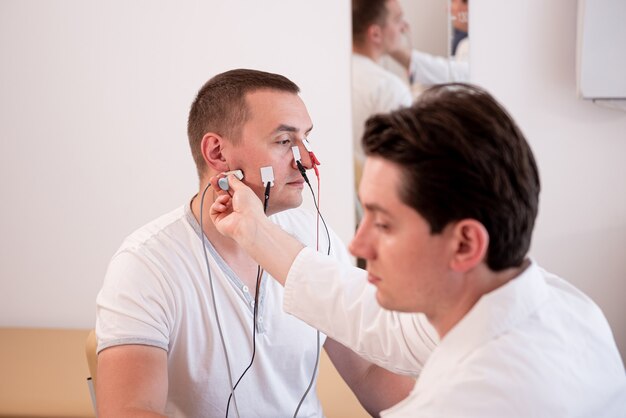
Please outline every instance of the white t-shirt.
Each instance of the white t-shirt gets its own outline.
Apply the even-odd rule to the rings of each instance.
[[[382,113],[386,113],[404,106],[411,106],[412,98],[408,85],[397,76],[369,58],[360,54],[352,53],[352,104],[353,140],[355,171],[355,184],[357,188],[361,177],[362,169],[365,159],[361,144],[365,122],[371,115]]]
[[[624,417],[626,413],[626,375],[609,326],[600,309],[584,294],[565,281],[543,270],[533,263],[519,276],[505,285],[483,296],[464,318],[442,339],[424,366],[423,349],[423,330],[418,321],[401,320],[398,314],[383,310],[365,288],[370,286],[359,271],[343,267],[305,248],[296,258],[287,278],[284,302],[285,311],[293,314],[324,331],[327,335],[387,368],[398,371],[421,373],[414,389],[406,399],[381,414],[384,418],[434,417]],[[322,316],[315,314],[322,309],[343,312],[340,321],[332,315]],[[314,277],[308,273],[313,267],[324,274]]]
[[[230,388],[224,352],[218,332],[202,245],[200,228],[189,207],[185,205],[139,229],[127,238],[110,262],[103,286],[97,298],[97,323],[98,351],[121,344],[143,344],[162,348],[168,352],[168,390],[166,413],[169,417],[224,417]],[[283,287],[265,274],[259,294],[255,362],[235,391],[240,417],[269,417],[292,416],[311,379],[316,359],[316,330],[282,311]],[[226,343],[233,379],[237,380],[249,363],[252,355],[253,299],[250,291],[234,273],[209,243],[205,240],[219,319]],[[306,245],[315,247],[316,220],[314,215],[298,208],[273,215],[271,219]],[[319,417],[324,416],[314,387],[309,393],[298,414],[302,417]],[[342,263],[349,263],[347,252],[340,240],[331,232],[331,250],[334,258]],[[323,229],[320,235],[320,251],[327,251],[327,240]],[[236,416],[232,401],[228,416]]]

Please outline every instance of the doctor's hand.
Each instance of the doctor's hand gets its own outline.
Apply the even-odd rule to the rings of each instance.
[[[217,230],[222,234],[233,239],[242,245],[254,239],[258,225],[264,221],[269,222],[263,210],[262,203],[252,190],[233,175],[228,175],[229,191],[223,191],[218,185],[219,176],[211,178],[211,186],[218,192],[218,196],[210,208],[209,214]]]
[[[232,174],[228,176],[229,191],[222,191],[217,185],[218,177],[211,178],[211,184],[218,192],[218,196],[210,209],[209,214],[217,229],[220,233],[233,239],[262,267],[276,280],[284,285],[289,271],[294,260],[304,246],[297,240],[267,218],[264,212],[262,203],[255,193]]]

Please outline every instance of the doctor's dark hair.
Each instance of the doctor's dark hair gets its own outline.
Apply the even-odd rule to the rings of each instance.
[[[287,78],[281,75],[250,69],[235,69],[217,75],[206,82],[198,92],[189,112],[187,129],[189,142],[199,177],[201,177],[206,169],[206,165],[201,150],[202,139],[206,133],[213,132],[233,142],[239,142],[243,126],[250,116],[250,110],[246,103],[246,94],[261,90],[273,90],[297,94],[301,91],[296,84]]]
[[[399,165],[403,177],[398,189],[400,199],[428,221],[432,234],[440,233],[449,223],[469,218],[480,221],[489,233],[489,246],[485,262],[491,270],[496,271],[521,265],[528,251],[538,208],[540,184],[537,166],[532,152],[522,133],[505,109],[487,92],[477,87],[461,83],[434,86],[424,92],[414,105],[387,114],[372,116],[366,123],[363,144],[366,155],[379,157]]]
[[[352,0],[352,32],[353,42],[357,44],[363,43],[368,28],[373,24],[384,25],[388,14],[388,10],[386,4],[388,0]]]

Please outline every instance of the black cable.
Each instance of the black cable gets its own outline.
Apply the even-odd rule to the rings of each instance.
[[[244,376],[251,367],[255,358],[256,348],[256,338],[258,306],[258,302],[260,290],[261,277],[262,275],[261,266],[259,265],[257,269],[257,273],[255,289],[255,294],[253,316],[253,332],[252,336],[253,342],[253,348],[250,362],[246,368],[242,373],[235,384],[228,399],[225,418],[228,418],[230,402],[236,388]],[[271,182],[268,182],[265,189],[264,198],[264,213],[266,213],[268,207],[270,194]]]
[[[255,302],[253,317],[253,347],[252,354],[250,362],[246,368],[240,376],[235,384],[231,393],[228,399],[225,418],[228,417],[230,402],[236,388],[244,376],[251,367],[253,363],[255,357],[256,347],[256,329],[257,323],[258,301],[258,297],[260,286],[260,278],[262,274],[260,266],[258,266],[257,273],[256,285]]]
[[[310,183],[308,178],[306,174],[306,170],[302,164],[299,160],[296,160],[296,164],[299,171],[302,176],[306,182],[310,187]],[[313,195],[314,200],[315,200],[315,196]]]
[[[267,209],[268,207],[270,194],[271,182],[268,182],[265,189],[264,198],[264,213],[267,213]]]
[[[316,199],[315,194],[309,181],[304,168],[300,162],[301,161],[296,160],[296,164],[300,172],[308,186],[311,192],[314,204],[316,208],[317,214],[322,220],[327,236],[328,244],[327,255],[330,255],[331,249],[331,241],[328,228],[320,211]],[[299,411],[315,380],[319,364],[320,354],[320,332],[318,329],[316,333],[317,341],[316,360],[312,376],[308,386],[299,403],[294,413],[293,418],[296,418]]]
[[[319,209],[314,192],[308,178],[306,174],[306,170],[299,160],[296,160],[296,164],[302,176],[310,189],[317,214],[321,219],[325,229],[328,241],[328,246],[327,255],[330,255],[331,247],[331,241],[329,231],[325,221]]]
[[[308,386],[299,403],[294,413],[293,418],[296,418],[300,408],[301,407],[313,384],[314,383],[318,368],[320,356],[320,332],[321,331],[317,330],[316,335],[317,339],[317,343],[316,348],[317,349],[316,360],[313,373],[310,381]]]

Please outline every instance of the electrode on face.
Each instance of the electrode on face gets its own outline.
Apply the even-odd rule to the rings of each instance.
[[[317,173],[318,175],[316,166],[321,164],[313,152],[312,148],[309,141],[305,138],[302,141],[305,148],[309,154],[313,167],[316,171],[316,175]]]
[[[270,165],[265,167],[261,167],[260,171],[261,173],[261,179],[263,184],[265,185],[269,183],[270,183],[272,188],[274,185],[274,176],[273,169]]]
[[[300,161],[301,159],[300,151],[298,146],[295,146],[291,148],[294,157],[294,161]]]
[[[234,175],[235,177],[241,181],[244,177],[242,170],[231,170],[233,171],[229,171],[222,173],[225,177],[220,178],[218,181],[218,185],[221,189],[225,191],[229,190],[229,185],[227,176],[230,174]]]
[[[305,137],[302,141],[304,146],[307,151],[308,152],[312,152],[312,149],[309,142]]]

